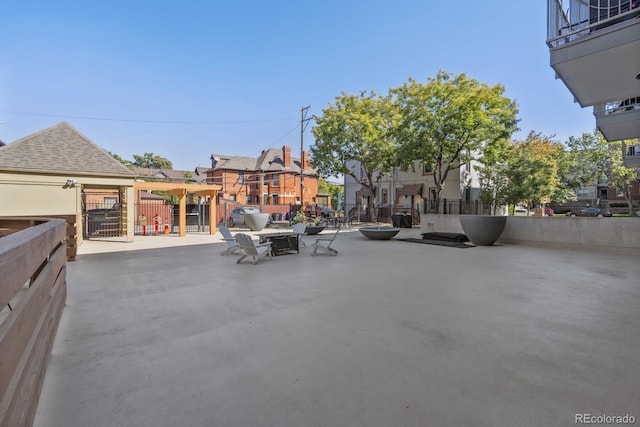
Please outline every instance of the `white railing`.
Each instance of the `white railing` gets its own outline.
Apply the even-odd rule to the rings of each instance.
[[[640,2],[636,0],[548,0],[548,26],[547,45],[552,48],[560,46],[590,34],[595,31],[616,23],[632,18],[640,13]]]
[[[601,104],[594,106],[594,115],[598,118],[611,114],[615,114],[629,111],[640,110],[640,96],[636,97],[632,97],[622,101],[615,101],[609,102],[605,104]]]

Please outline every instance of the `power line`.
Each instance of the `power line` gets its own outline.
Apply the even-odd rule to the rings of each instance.
[[[268,145],[266,149],[273,148],[275,144],[287,137],[289,134],[298,128],[298,125],[297,125],[290,129],[284,134],[276,140],[269,145]],[[247,157],[252,157],[257,155],[262,152],[261,151],[259,152],[255,152],[248,155]]]
[[[49,117],[82,120],[107,121],[112,122],[142,123],[155,124],[238,124],[257,123],[268,122],[291,121],[291,118],[283,119],[263,119],[241,120],[218,121],[208,120],[197,121],[179,120],[153,120],[133,119],[113,118],[89,116],[80,116],[34,112],[14,111],[3,111],[4,114],[25,115],[30,116]]]

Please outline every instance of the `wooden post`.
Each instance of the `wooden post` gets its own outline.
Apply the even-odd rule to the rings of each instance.
[[[183,238],[186,234],[186,198],[187,190],[180,190],[179,213],[179,236]]]
[[[210,199],[209,200],[209,222],[210,234],[212,235],[216,233],[217,231],[216,226],[217,220],[216,197],[215,195],[211,195]]]

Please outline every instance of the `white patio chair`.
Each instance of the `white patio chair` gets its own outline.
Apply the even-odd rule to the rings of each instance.
[[[241,263],[245,258],[250,257],[252,258],[252,263],[255,265],[261,260],[266,257],[272,260],[271,246],[271,242],[267,242],[259,244],[256,244],[249,235],[243,233],[239,233],[234,236],[237,242],[242,251],[243,255],[238,259],[237,263]]]
[[[298,240],[298,248],[303,248],[307,246],[301,236],[305,234],[306,226],[304,223],[295,223],[293,227],[293,232]]]
[[[241,255],[242,251],[235,238],[231,234],[228,227],[220,225],[219,224],[218,228],[223,238],[223,241],[227,244],[227,248],[221,252],[221,255],[225,255],[236,254]]]
[[[339,252],[331,247],[332,244],[336,239],[341,228],[338,228],[334,234],[329,237],[323,237],[317,238],[315,242],[312,244],[313,248],[313,252],[312,255],[316,255],[318,252],[325,253],[331,256],[336,256]]]

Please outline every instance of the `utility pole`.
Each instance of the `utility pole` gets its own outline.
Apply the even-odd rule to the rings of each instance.
[[[308,124],[311,119],[306,117],[310,106],[306,106],[301,108],[301,138],[300,171],[300,199],[301,209],[304,209],[303,193],[304,189],[303,167],[304,147],[304,132]]]

